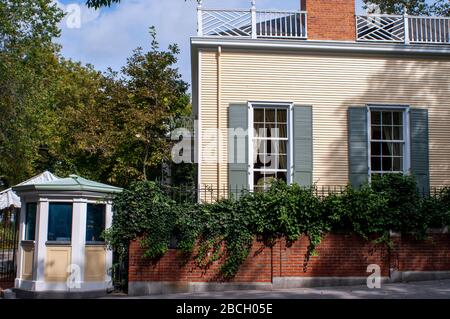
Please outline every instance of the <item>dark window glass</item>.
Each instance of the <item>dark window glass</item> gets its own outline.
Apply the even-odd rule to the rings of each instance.
[[[36,217],[36,215],[37,203],[27,203],[26,206],[25,228],[25,240],[35,240]]]
[[[87,204],[87,212],[86,235],[86,242],[93,242],[104,241],[101,239],[101,235],[105,228],[105,208],[106,208],[104,204]]]
[[[381,157],[372,157],[371,160],[371,170],[374,171],[381,171]]]
[[[381,123],[381,113],[376,111],[372,111],[371,114],[371,120],[372,124],[375,124],[380,125]]]
[[[64,241],[71,242],[72,226],[72,203],[49,203],[49,211],[48,234],[48,241]]]

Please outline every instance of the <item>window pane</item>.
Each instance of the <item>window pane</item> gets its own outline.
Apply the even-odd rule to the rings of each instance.
[[[394,126],[393,129],[393,140],[403,140],[403,127],[401,126]]]
[[[266,108],[265,111],[265,121],[267,122],[274,123],[275,121],[275,109],[270,109]]]
[[[392,112],[388,112],[384,111],[382,113],[382,124],[385,125],[392,125]]]
[[[395,156],[403,156],[403,144],[401,143],[392,143],[392,151],[393,149],[392,155]]]
[[[254,109],[254,117],[253,121],[256,122],[264,122],[264,109]]]
[[[403,125],[403,116],[402,112],[393,112],[393,123],[391,124],[396,125]]]
[[[275,127],[278,129],[278,137],[283,138],[287,138],[287,124],[279,124]]]
[[[379,155],[377,156],[381,155],[381,143],[379,142],[372,142],[371,145],[371,155]]]
[[[382,160],[382,170],[385,171],[392,171],[392,157],[383,157]]]
[[[277,122],[282,123],[287,123],[287,110],[279,109],[277,111]]]
[[[86,242],[90,242],[103,241],[100,237],[102,233],[105,228],[105,210],[106,206],[102,204],[87,204],[87,212],[86,235]]]
[[[381,124],[381,112],[376,111],[372,111],[371,114],[371,123],[373,124],[377,124],[377,125]]]
[[[393,160],[393,170],[396,171],[403,171],[403,158],[401,157],[395,157]]]
[[[381,127],[379,126],[372,126],[372,139],[379,140],[381,140]]]
[[[287,169],[287,156],[285,155],[278,155],[278,161],[277,159],[278,165],[277,169]]]
[[[37,204],[35,203],[27,203],[26,206],[26,210],[25,231],[25,240],[35,240],[35,234],[36,218],[36,214]]]
[[[381,158],[379,157],[372,157],[371,160],[371,170],[376,171],[381,171]]]
[[[48,234],[48,241],[71,241],[72,223],[72,203],[49,203],[49,211]]]
[[[278,180],[282,180],[286,182],[287,182],[287,176],[286,172],[277,172],[277,178]]]
[[[254,136],[257,137],[267,137],[264,124],[260,123],[255,123],[254,126]]]
[[[392,126],[387,126],[383,125],[381,131],[382,129],[382,139],[385,140],[392,140],[392,134],[393,136],[392,130]]]

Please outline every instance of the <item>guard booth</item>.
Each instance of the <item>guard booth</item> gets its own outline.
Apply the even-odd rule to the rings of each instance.
[[[61,297],[86,296],[92,297],[106,294],[112,287],[111,269],[112,265],[112,251],[108,249],[101,235],[103,231],[111,225],[112,219],[112,197],[123,189],[88,180],[76,175],[70,175],[69,177],[47,182],[13,187],[14,191],[19,195],[22,203],[20,214],[19,239],[20,241],[15,286],[17,294],[30,297],[49,296]]]

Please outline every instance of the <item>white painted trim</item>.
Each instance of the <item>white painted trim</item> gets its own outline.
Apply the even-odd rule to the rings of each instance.
[[[253,169],[254,163],[254,150],[253,139],[254,135],[253,122],[253,107],[252,102],[248,102],[248,126],[247,124],[248,130],[248,188],[250,192],[253,192],[254,188],[254,173]]]
[[[198,93],[197,104],[198,102],[197,109],[198,114],[197,127],[196,137],[197,143],[196,153],[197,165],[197,177],[198,189],[201,189],[202,185],[202,116],[201,118],[202,113],[201,108],[202,110],[202,52],[200,49],[198,52]],[[198,192],[198,201],[201,201],[201,192]]]
[[[349,41],[321,41],[317,40],[297,41],[270,39],[247,39],[243,38],[237,39],[211,38],[205,37],[191,37],[191,45],[204,47],[221,45],[224,47],[228,47],[240,49],[256,49],[279,50],[329,51],[333,52],[371,54],[384,54],[407,55],[437,55],[446,57],[450,56],[450,46],[424,45],[414,45],[375,43],[365,43]]]
[[[42,292],[53,292],[51,291],[60,292],[83,292],[101,290],[107,290],[112,288],[112,283],[107,281],[95,282],[80,282],[80,288],[75,288],[69,289],[66,282],[55,282],[35,281],[16,279],[15,282],[15,288],[21,289],[29,291]]]
[[[26,211],[26,204],[22,204],[20,209],[19,222],[19,238],[17,260],[17,269],[16,278],[22,278],[23,266],[23,248],[21,244],[25,237],[25,233]],[[36,206],[36,211],[37,209],[37,204]],[[36,228],[37,224],[37,222],[35,226]],[[36,230],[35,228],[35,232],[36,234]]]
[[[105,259],[106,267],[106,275],[105,280],[107,283],[111,283],[111,287],[112,285],[112,273],[113,255],[113,251],[107,247],[106,250],[106,261]],[[105,229],[108,229],[112,227],[112,223],[113,215],[111,202],[106,205],[105,227]]]
[[[254,107],[267,106],[272,106],[274,107],[279,106],[288,109],[287,119],[288,127],[288,132],[287,169],[287,183],[291,184],[293,180],[293,152],[293,111],[294,103],[292,102],[259,101],[248,101],[248,156],[248,188],[251,193],[254,189],[253,181],[254,179],[254,171],[253,167],[254,163],[254,158],[253,140],[254,136],[253,119],[253,111]]]
[[[74,283],[79,284],[84,281],[85,263],[85,246],[87,215],[87,204],[86,199],[82,198],[77,198],[73,200],[72,211],[72,225],[71,248],[71,264],[79,267],[79,273],[75,273],[79,280]]]
[[[411,161],[410,154],[410,122],[409,118],[410,110],[410,105],[395,104],[391,104],[375,103],[373,104],[368,104],[366,105],[368,113],[367,114],[367,124],[368,146],[368,166],[369,170],[368,175],[370,184],[371,180],[371,176],[372,172],[371,167],[371,109],[386,110],[397,110],[402,111],[403,121],[403,139],[404,143],[403,152],[403,174],[410,174],[410,165]]]
[[[37,229],[35,237],[35,247],[33,267],[33,280],[38,281],[45,281],[45,273],[46,251],[47,249],[46,244],[48,232],[49,206],[49,202],[47,198],[41,198],[38,202],[37,208],[36,227]]]

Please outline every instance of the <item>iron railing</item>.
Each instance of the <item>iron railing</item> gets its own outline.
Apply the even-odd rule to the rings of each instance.
[[[250,191],[244,187],[238,187],[224,186],[219,188],[208,185],[204,185],[200,187],[186,185],[176,186],[161,185],[164,193],[174,200],[180,203],[212,202],[222,199],[238,198],[245,193],[250,192],[265,191],[263,190],[254,190]],[[305,189],[310,189],[316,197],[323,198],[331,194],[342,194],[348,186],[344,185],[323,185],[319,186],[305,187]],[[427,189],[418,189],[418,193],[423,197],[437,196],[445,189],[449,188],[450,186],[440,186],[438,187],[434,186]]]
[[[411,44],[450,44],[450,18],[444,17],[430,17],[403,15],[356,15],[356,23],[357,41],[366,42],[387,42]]]
[[[259,38],[282,38],[307,39],[307,13],[304,11],[281,11],[271,10],[257,11],[254,3],[251,9],[203,9],[200,0],[198,8],[198,36],[203,37],[236,37]]]
[[[14,218],[2,216],[2,220],[0,223],[0,282],[6,282],[10,283],[14,282],[16,275],[16,270],[18,242],[18,225],[17,218]],[[7,214],[4,210],[2,214]]]

